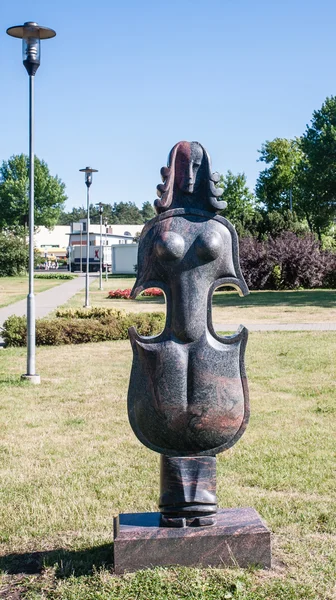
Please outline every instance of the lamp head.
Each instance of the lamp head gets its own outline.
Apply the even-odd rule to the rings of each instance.
[[[94,172],[98,172],[98,170],[94,169],[91,168],[91,167],[87,167],[83,169],[78,170],[81,172],[85,172],[85,182],[88,188],[89,187],[90,187],[92,183],[92,173]]]
[[[35,22],[25,22],[23,25],[11,27],[7,29],[7,34],[13,37],[20,38],[22,39],[22,53],[23,63],[29,75],[34,76],[40,64],[40,40],[52,38],[56,35],[55,31],[46,27],[40,26]]]

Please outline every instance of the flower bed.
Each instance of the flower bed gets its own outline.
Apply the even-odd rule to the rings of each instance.
[[[118,290],[113,290],[108,293],[108,298],[117,299],[130,299],[131,289],[126,289],[122,290],[120,289],[116,289]],[[158,297],[163,296],[163,293],[161,289],[157,288],[147,288],[142,294],[143,296],[150,297]]]
[[[119,289],[115,290],[109,291],[108,296],[108,298],[125,299],[130,299],[131,289],[126,289],[124,290]]]
[[[145,290],[142,295],[144,296],[159,297],[164,295],[162,290],[158,288],[149,288]]]

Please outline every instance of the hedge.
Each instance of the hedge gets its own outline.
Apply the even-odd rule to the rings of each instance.
[[[128,330],[131,326],[135,326],[139,334],[145,336],[155,335],[164,329],[165,315],[161,313],[148,313],[130,314],[110,309],[97,309],[86,311],[80,309],[76,311],[58,311],[56,318],[48,319],[37,319],[36,324],[36,345],[54,345],[75,344],[128,339]],[[26,317],[11,316],[4,322],[2,335],[6,347],[13,346],[25,346],[27,329]]]
[[[250,290],[275,289],[288,289],[326,287],[335,287],[336,281],[336,255],[330,251],[322,250],[320,245],[313,235],[300,236],[288,231],[275,238],[270,238],[266,241],[262,242],[250,237],[240,238],[240,262],[243,274]]]
[[[114,308],[96,307],[92,307],[88,308],[72,308],[68,309],[60,308],[56,310],[56,318],[65,318],[69,319],[73,318],[84,319],[97,319],[101,320],[110,316],[114,316],[118,318],[122,318],[126,315],[125,311]]]
[[[36,279],[50,279],[67,280],[71,280],[75,278],[75,276],[65,273],[55,272],[57,273],[39,273],[34,275],[35,280]]]

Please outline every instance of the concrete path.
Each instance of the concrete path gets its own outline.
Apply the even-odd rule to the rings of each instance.
[[[79,291],[85,287],[85,275],[80,275],[71,280],[63,283],[47,290],[40,292],[35,295],[36,313],[36,318],[41,318],[46,316],[46,315],[65,303]],[[6,319],[12,315],[22,316],[26,315],[27,300],[25,299],[9,305],[0,309],[0,328]],[[90,284],[92,281],[92,277],[97,277],[90,275]]]
[[[336,331],[336,322],[303,323],[250,323],[243,323],[249,331]],[[214,329],[217,331],[236,331],[239,325],[237,324],[214,323]]]

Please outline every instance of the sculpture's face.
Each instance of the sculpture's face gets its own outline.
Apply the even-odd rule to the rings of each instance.
[[[204,166],[202,165],[204,154],[201,146],[197,143],[189,143],[185,142],[180,144],[176,154],[175,165],[175,183],[178,189],[184,193],[191,194],[198,190],[203,176]]]

